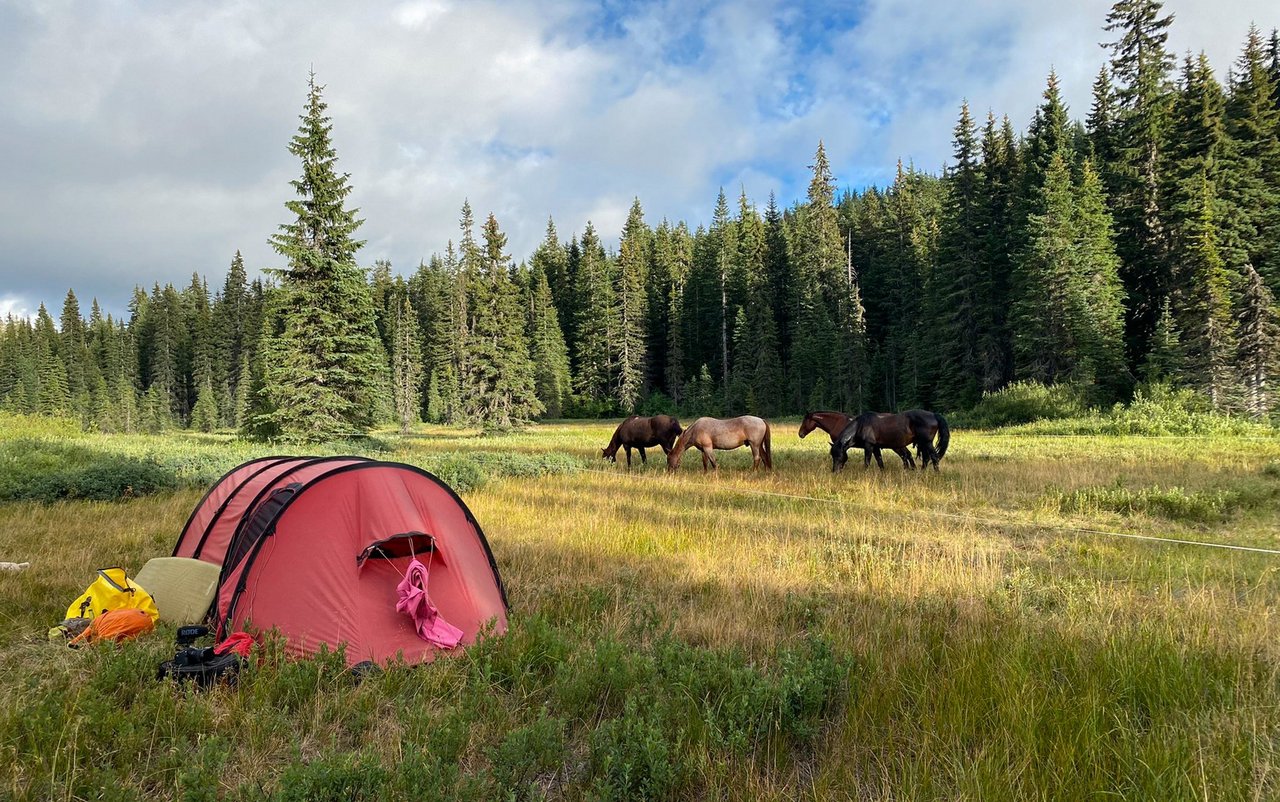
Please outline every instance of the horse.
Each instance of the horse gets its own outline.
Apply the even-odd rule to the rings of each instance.
[[[828,411],[808,412],[800,425],[799,436],[802,439],[818,427],[829,434],[833,447],[838,437],[854,418],[842,412]],[[864,468],[869,466],[873,455],[881,466],[880,446],[864,445]],[[915,470],[915,462],[908,450],[904,447],[893,449],[903,461],[903,468]]]
[[[853,420],[831,445],[832,472],[842,469],[847,461],[847,450],[852,447],[870,448],[883,447],[905,450],[908,445],[915,445],[926,469],[931,462],[935,471],[939,471],[939,461],[946,453],[949,442],[949,426],[941,414],[923,410],[911,410],[904,413],[864,413]],[[874,453],[880,470],[884,468],[877,449]],[[933,447],[936,434],[938,447]]]
[[[713,450],[731,450],[746,445],[751,447],[753,459],[753,470],[763,465],[765,469],[772,469],[771,450],[771,429],[767,422],[757,416],[742,416],[730,419],[700,417],[682,433],[667,456],[669,473],[676,470],[685,451],[691,447],[701,451],[704,473],[710,468],[718,469]]]
[[[633,415],[624,420],[616,429],[608,446],[600,451],[603,458],[616,463],[616,453],[619,447],[625,449],[628,469],[632,463],[632,448],[638,448],[642,464],[647,464],[645,448],[660,446],[665,454],[669,454],[676,440],[683,430],[678,420],[672,416],[662,415],[644,417]]]

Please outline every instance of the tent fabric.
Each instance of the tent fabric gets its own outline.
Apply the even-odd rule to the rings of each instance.
[[[396,609],[410,618],[419,637],[423,640],[445,649],[455,648],[461,640],[463,632],[440,616],[438,610],[431,602],[428,596],[428,568],[414,557],[408,565],[404,579],[398,584]]]
[[[214,483],[193,510],[184,527],[172,556],[177,557],[194,557],[199,541],[210,525],[221,513],[226,504],[244,484],[248,478],[275,465],[296,460],[291,457],[272,456],[249,461],[230,470]]]
[[[365,461],[362,457],[340,456],[316,458],[296,457],[267,458],[253,461],[230,471],[200,503],[179,538],[173,556],[190,557],[224,565],[227,550],[246,520],[272,489],[290,482],[300,482],[333,466]]]
[[[443,620],[457,627],[461,645],[471,644],[487,626],[494,635],[506,630],[508,601],[484,533],[463,501],[443,481],[414,466],[348,457],[263,461],[231,471],[220,483],[239,481],[241,486],[212,490],[201,503],[219,509],[194,512],[174,551],[192,554],[194,559],[221,565],[213,612],[220,632],[279,630],[290,654],[305,655],[343,644],[348,664],[400,659],[412,663],[434,659],[441,647],[420,638],[413,619],[396,610],[397,588],[415,557],[428,553],[429,600]]]
[[[161,557],[149,560],[138,573],[135,578],[138,584],[146,588],[156,601],[161,621],[180,625],[196,623],[204,619],[209,612],[217,587],[221,566],[195,559],[176,557]]]

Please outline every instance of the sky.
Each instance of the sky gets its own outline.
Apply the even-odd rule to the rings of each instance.
[[[96,296],[108,312],[123,313],[134,285],[188,284],[194,271],[218,288],[237,248],[252,271],[283,265],[267,239],[283,221],[300,164],[286,150],[304,103],[310,70],[324,87],[341,171],[351,174],[351,202],[363,216],[361,264],[384,258],[405,275],[458,236],[459,209],[468,198],[479,220],[495,213],[516,260],[525,258],[544,236],[549,215],[564,240],[592,221],[607,243],[615,243],[633,199],[639,197],[649,222],[684,219],[694,227],[709,220],[720,187],[734,199],[743,189],[762,209],[773,191],[783,207],[803,196],[817,143],[823,140],[839,186],[855,189],[891,181],[898,158],[934,172],[947,163],[958,106],[966,99],[980,119],[990,110],[1024,129],[1054,68],[1074,117],[1087,114],[1091,85],[1107,54],[1098,46],[1109,2],[1024,0],[811,2],[751,0],[497,2],[430,0],[382,3],[129,0],[0,0],[0,314],[30,314],[43,301],[56,316],[69,287],[85,307]],[[1169,0],[1172,51],[1204,50],[1222,75],[1237,55],[1251,21],[1266,30],[1280,24],[1280,12],[1271,0]]]

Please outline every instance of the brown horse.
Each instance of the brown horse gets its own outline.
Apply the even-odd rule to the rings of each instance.
[[[625,449],[628,469],[632,463],[632,449],[637,447],[642,463],[647,464],[645,448],[660,446],[665,454],[669,454],[676,440],[683,431],[679,421],[674,417],[663,415],[644,417],[634,415],[624,420],[616,429],[608,446],[601,451],[601,457],[616,463],[616,453],[619,447]]]
[[[834,446],[841,432],[852,422],[853,417],[841,412],[829,411],[808,412],[800,425],[799,436],[802,439],[817,428],[827,432]],[[882,468],[883,467],[879,446],[864,445],[864,467],[869,467],[873,455]],[[903,468],[915,470],[915,462],[910,453],[905,447],[893,448],[903,461]],[[892,413],[874,413],[887,416]]]
[[[923,410],[911,410],[904,413],[864,413],[853,420],[831,445],[832,472],[842,469],[846,463],[848,448],[872,448],[879,468],[884,467],[879,455],[879,448],[890,448],[901,453],[910,445],[915,445],[926,469],[931,462],[936,472],[940,460],[946,453],[949,442],[949,427],[943,415]],[[937,448],[933,447],[935,435],[937,439]]]
[[[704,473],[710,468],[718,469],[713,450],[731,450],[746,445],[751,447],[753,459],[753,470],[763,465],[766,469],[772,469],[771,452],[771,429],[767,422],[757,416],[742,416],[730,419],[699,418],[683,432],[668,455],[668,471],[676,470],[685,451],[691,447],[701,451]]]

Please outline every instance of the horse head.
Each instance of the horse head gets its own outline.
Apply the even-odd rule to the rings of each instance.
[[[817,421],[813,413],[806,413],[799,429],[799,436],[802,440],[817,427]]]
[[[616,462],[616,458],[617,446],[613,445],[601,449],[601,456],[602,458],[611,462]]]
[[[837,472],[843,469],[847,463],[848,459],[848,444],[841,439],[837,439],[831,443],[830,452],[832,459],[832,472]]]

